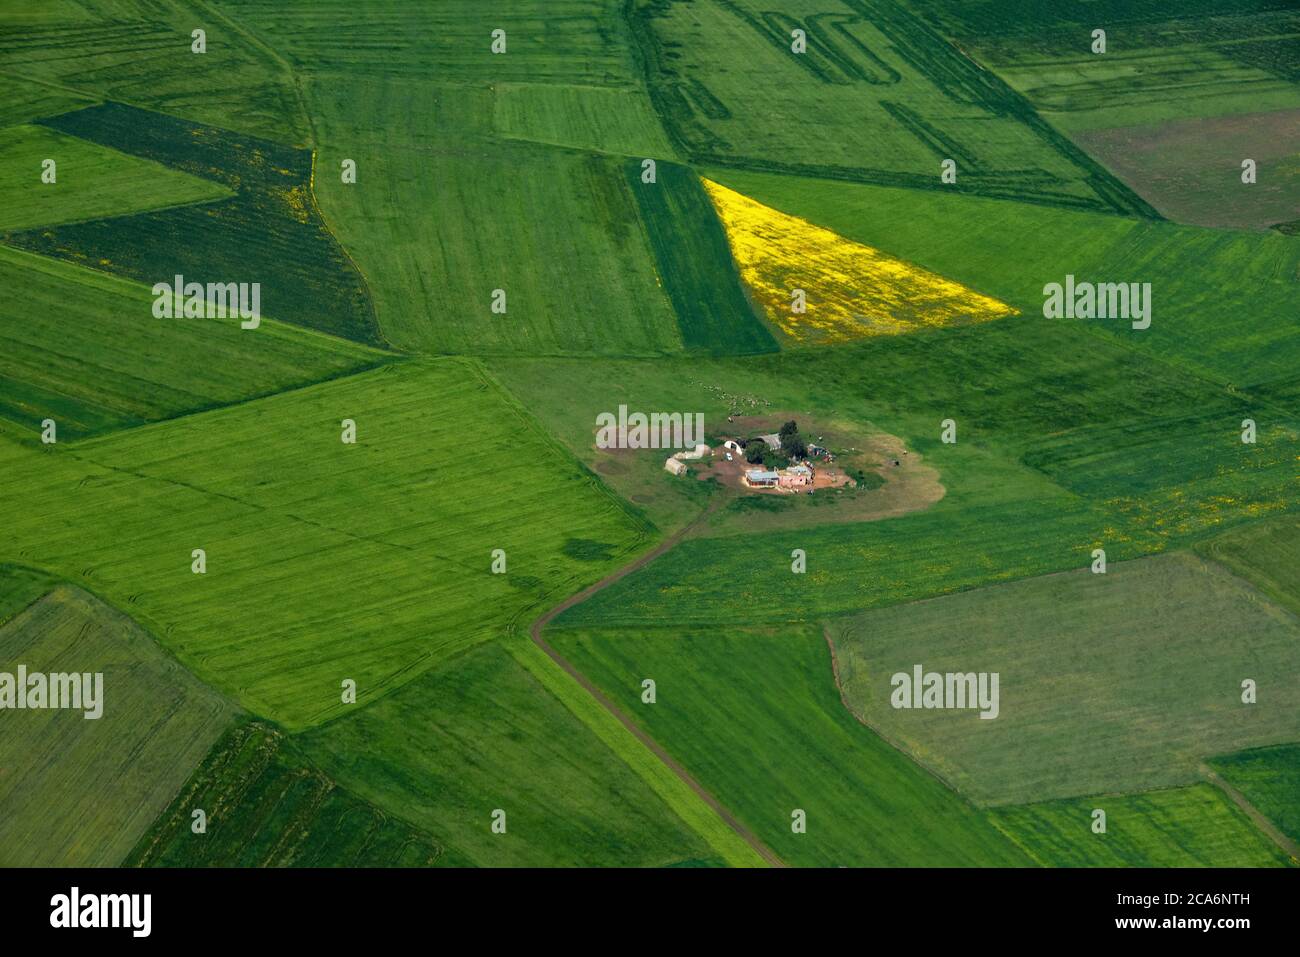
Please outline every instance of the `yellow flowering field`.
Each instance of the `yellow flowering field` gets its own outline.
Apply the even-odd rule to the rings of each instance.
[[[920,328],[984,322],[1017,313],[1012,307],[924,269],[845,238],[832,231],[778,211],[705,178],[704,185],[720,217],[742,278],[771,321],[797,344],[832,343],[869,336],[903,334]],[[804,312],[796,312],[792,301],[795,289],[805,290]]]

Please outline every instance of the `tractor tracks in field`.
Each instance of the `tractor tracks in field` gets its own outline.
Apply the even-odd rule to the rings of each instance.
[[[719,816],[721,820],[771,866],[786,867],[781,858],[747,828],[679,762],[601,691],[592,681],[545,640],[541,634],[548,624],[563,613],[658,558],[696,530],[727,500],[721,495],[693,520],[654,548],[550,609],[535,620],[530,629],[530,638],[550,659],[570,676],[603,708],[616,719]]]
[[[1207,764],[1201,764],[1199,770],[1203,777],[1222,792],[1241,810],[1247,815],[1256,827],[1294,861],[1300,864],[1300,846],[1285,835],[1237,789],[1215,772]]]

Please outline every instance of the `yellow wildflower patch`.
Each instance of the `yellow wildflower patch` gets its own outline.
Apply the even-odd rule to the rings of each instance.
[[[834,343],[868,336],[901,334],[924,328],[983,322],[1018,313],[1013,307],[929,271],[843,237],[834,232],[776,210],[705,178],[703,183],[721,219],[737,266],[752,296],[779,330],[797,343]],[[794,290],[805,290],[804,312],[794,310]]]

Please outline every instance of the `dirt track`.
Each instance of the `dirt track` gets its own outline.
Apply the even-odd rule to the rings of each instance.
[[[1284,834],[1247,799],[1244,795],[1206,765],[1202,764],[1199,769],[1203,776],[1211,783],[1217,787],[1242,810],[1263,833],[1287,854],[1294,861],[1300,864],[1300,847]]]
[[[769,848],[742,824],[671,755],[608,698],[583,674],[552,647],[542,636],[543,629],[559,615],[662,555],[704,522],[726,499],[719,496],[695,520],[672,535],[655,548],[585,589],[568,598],[536,619],[530,629],[530,635],[535,644],[576,681],[606,710],[612,715],[653,753],[680,779],[720,816],[726,824],[772,866],[785,867],[784,862]]]

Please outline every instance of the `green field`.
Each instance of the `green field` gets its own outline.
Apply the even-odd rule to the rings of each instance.
[[[1027,860],[993,828],[988,818],[856,721],[840,703],[832,680],[830,654],[818,629],[803,627],[761,630],[730,628],[725,631],[694,628],[580,631],[555,630],[550,642],[681,762],[787,864],[813,866],[961,866],[1026,864]],[[657,682],[657,703],[641,704],[641,681],[647,677]],[[791,814],[797,808],[807,812],[807,833],[793,834]]]
[[[1300,181],[1300,10],[1286,0],[392,0],[46,0],[0,13],[0,544],[0,666],[105,667],[110,705],[102,721],[43,711],[0,712],[0,863],[242,867],[1262,866],[1284,864],[1295,840],[1300,656],[1300,234],[1291,229]],[[665,472],[666,449],[597,449],[597,416],[629,412],[702,414],[708,443],[766,433],[793,419],[862,485],[808,495],[746,494],[733,460]],[[915,666],[1001,676],[1000,717],[889,707],[889,676]],[[152,316],[152,286],[180,275],[190,282],[259,283],[262,323]],[[1150,284],[1151,323],[1045,317],[1045,286],[1078,282]],[[810,293],[802,328],[786,310],[791,286]],[[1258,184],[1239,180],[1245,155],[1259,160]],[[1087,829],[1096,806],[1110,815],[1107,835]],[[58,184],[39,183],[44,158],[58,160]],[[1107,551],[1107,574],[1088,573],[1095,548]],[[1088,51],[1096,27],[1108,32],[1104,56]]]
[[[0,128],[24,124],[39,118],[87,106],[97,101],[97,97],[87,94],[81,94],[72,89],[22,79],[10,74],[6,78],[6,97],[0,105]]]
[[[427,835],[348,793],[299,755],[297,748],[280,732],[260,722],[244,722],[224,735],[123,863],[127,866],[196,867],[413,867],[433,865],[439,858],[442,849]],[[205,830],[200,835],[193,832],[193,811],[204,810]]]
[[[36,434],[45,418],[54,419],[61,441],[209,409],[343,375],[387,360],[384,353],[267,319],[255,330],[240,329],[238,319],[154,318],[152,296],[148,287],[81,267],[0,246],[0,283],[22,289],[22,296],[0,300],[0,415]]]
[[[1300,841],[1300,745],[1292,745],[1255,749],[1211,759],[1208,764],[1233,787],[1242,792],[1252,805],[1294,841]]]
[[[102,673],[102,717],[88,721],[84,709],[5,710],[0,745],[0,866],[116,866],[154,820],[233,717],[230,703],[195,680],[134,623],[78,588],[60,586],[0,628],[0,669],[13,675],[21,664],[31,673]]]
[[[296,728],[342,714],[341,681],[354,679],[363,705],[447,655],[501,634],[524,614],[593,580],[641,545],[647,528],[552,442],[469,361],[450,360],[401,364],[196,417],[188,417],[79,444],[71,451],[0,448],[0,498],[9,535],[6,558],[52,569],[123,605],[200,675],[257,713]],[[191,573],[194,548],[206,549],[207,574]],[[357,422],[356,445],[340,442],[344,418]],[[506,551],[507,574],[492,575],[493,549]],[[475,443],[469,461],[455,449],[463,437]],[[571,516],[564,524],[541,524],[557,512]]]
[[[189,2],[160,5],[149,0],[114,0],[110,3],[53,0],[6,11],[0,25],[0,59],[7,69],[44,88],[44,101],[52,112],[86,104],[85,99],[118,100],[294,144],[308,134],[308,122],[295,97],[293,80],[279,58],[244,27],[232,21],[225,10]],[[207,31],[207,52],[191,53],[192,32],[198,25]],[[28,105],[23,120],[43,115]]]
[[[140,211],[222,199],[231,195],[230,191],[217,184],[38,125],[22,125],[0,129],[0,232],[129,214]],[[55,160],[55,183],[47,183],[42,180],[45,159]]]
[[[1198,784],[1190,787],[1119,796],[1105,796],[1000,808],[991,813],[996,825],[1028,854],[1044,866],[1172,868],[1203,867],[1233,868],[1289,865],[1287,856],[1254,828],[1247,817],[1210,784]],[[1094,809],[1106,812],[1106,834],[1096,834],[1091,830]]]
[[[658,274],[673,305],[686,349],[715,354],[739,354],[777,351],[776,342],[745,295],[724,232],[710,200],[693,171],[677,164],[658,163],[655,184],[642,183],[642,161],[629,160],[624,168],[657,263]]]
[[[1300,192],[1300,173],[1294,160],[1300,151],[1300,14],[1288,0],[1197,0],[1171,5],[1149,0],[1099,0],[1082,5],[1071,0],[1039,0],[1011,5],[984,0],[955,4],[932,0],[903,0],[951,42],[1027,98],[1045,120],[1062,131],[1159,212],[1176,221],[1216,227],[1258,228],[1293,219]],[[1240,178],[1242,159],[1251,157],[1258,166],[1258,183],[1244,186]],[[1106,31],[1105,53],[1092,51],[1094,29]]]
[[[512,83],[493,86],[492,126],[503,136],[562,146],[625,154],[641,158],[663,158],[673,156],[674,151],[646,95],[639,89],[608,88],[596,86],[562,86],[551,83]]]
[[[992,486],[1005,483],[1000,500],[973,501],[952,491],[938,504],[924,511],[865,524],[826,525],[801,530],[687,539],[667,558],[656,561],[566,613],[559,621],[565,625],[635,627],[648,624],[665,625],[688,614],[693,623],[718,627],[740,623],[814,622],[823,618],[1067,568],[1085,567],[1092,548],[1107,541],[1111,556],[1134,557],[1147,542],[1125,542],[1106,513],[1010,469],[992,469],[983,477]],[[790,572],[793,549],[805,550],[809,570],[801,577]],[[1042,497],[1021,500],[1015,493],[1023,489]]]
[[[1173,6],[1156,0],[1102,0],[1084,5],[1064,0],[1033,0],[1008,5],[997,0],[971,0],[957,5],[938,0],[902,0],[979,61],[993,69],[1032,102],[1051,121],[1069,130],[1132,126],[1153,121],[1300,107],[1300,57],[1296,56],[1300,17],[1289,0],[1186,0]],[[1091,53],[1092,29],[1107,30],[1107,53]]]
[[[373,345],[381,341],[364,279],[337,241],[317,209],[312,187],[313,155],[308,151],[111,102],[42,121],[54,129],[210,180],[235,194],[224,201],[66,225],[50,229],[4,233],[5,243],[127,277],[149,285],[181,275],[188,281],[260,284],[260,314]]]
[[[1008,320],[1023,331],[1041,325],[1044,337],[1061,339],[1058,350],[1067,351],[1071,342],[1105,337],[1182,371],[1243,390],[1273,382],[1294,380],[1300,342],[1287,320],[1294,312],[1296,276],[1300,274],[1300,237],[1203,229],[967,197],[718,169],[705,174],[761,202],[917,264],[1021,309],[1024,315]],[[1122,320],[1045,319],[1043,285],[1064,281],[1068,273],[1082,281],[1151,282],[1153,301],[1150,328],[1138,331]],[[1035,376],[1037,363],[1057,359],[1024,350],[1025,369],[1008,369],[1006,374]],[[1055,401],[1067,401],[1044,384],[1040,386]],[[1071,327],[1092,335],[1075,341]]]
[[[670,305],[656,278],[652,251],[638,224],[636,204],[617,158],[519,142],[471,143],[431,154],[379,146],[357,149],[358,181],[353,185],[342,184],[336,171],[317,179],[322,204],[370,281],[384,335],[398,347],[427,353],[652,355],[680,351],[682,341]],[[493,313],[494,291],[503,289],[505,313]],[[421,211],[409,218],[392,216],[393,208]],[[510,191],[497,188],[500,182],[512,183]]]
[[[1296,517],[1289,516],[1272,521],[1246,526],[1206,542],[1200,549],[1205,555],[1223,564],[1251,582],[1273,600],[1300,616],[1300,581],[1295,573],[1300,563],[1300,521]]]
[[[705,5],[662,0],[637,0],[632,18],[649,67],[650,93],[680,151],[693,161],[909,187],[919,190],[953,189],[1052,204],[1155,216],[1151,208],[1035,115],[1028,103],[993,74],[980,68],[894,0],[868,4],[859,0],[803,0],[782,4],[779,12],[755,0],[725,0]],[[959,163],[956,184],[940,182],[940,163],[947,158]],[[791,30],[805,30],[808,48],[802,55],[791,51]]]
[[[341,783],[373,803],[429,831],[458,856],[481,866],[661,866],[688,861],[713,860],[717,854],[628,765],[497,642],[448,661],[358,714],[311,731],[300,740],[309,755]],[[506,811],[506,833],[496,834],[491,829],[493,811]]]
[[[449,0],[430,5],[422,0],[392,0],[378,10],[342,0],[321,0],[305,11],[291,9],[276,0],[238,0],[222,6],[276,47],[297,73],[333,72],[363,76],[383,74],[405,80],[427,78],[429,63],[437,63],[439,73],[460,83],[535,82],[614,87],[634,82],[636,65],[627,30],[620,17],[621,0]],[[507,54],[491,54],[493,29],[506,32]]]
[[[6,622],[51,591],[56,583],[54,579],[38,571],[14,565],[0,565],[0,625]]]
[[[1180,553],[1109,565],[1105,575],[1087,569],[973,590],[964,594],[880,609],[829,624],[839,657],[841,682],[854,711],[978,803],[1001,804],[1100,793],[1122,793],[1196,782],[1200,761],[1213,754],[1300,738],[1300,704],[1285,688],[1300,665],[1300,619],[1266,601],[1242,581],[1197,558]],[[891,706],[892,674],[911,674],[918,663],[927,672],[1000,674],[1000,713],[993,720],[980,719],[975,711],[900,709]],[[1242,704],[1242,681],[1257,682],[1258,703]]]

